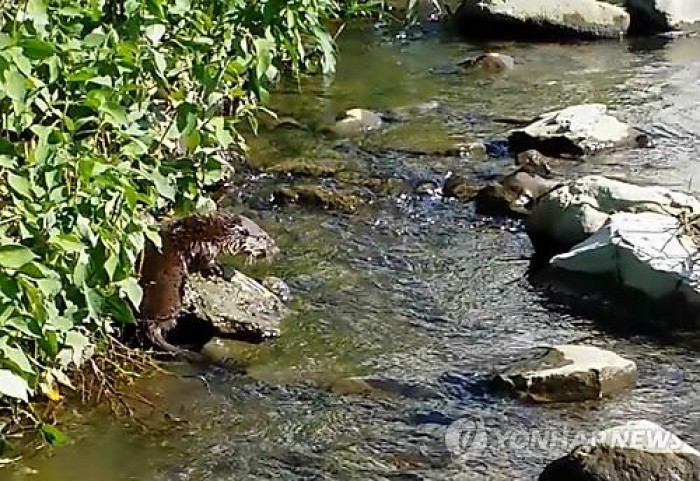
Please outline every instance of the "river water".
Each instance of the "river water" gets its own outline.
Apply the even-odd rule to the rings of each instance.
[[[479,218],[469,206],[435,198],[378,199],[371,208],[356,217],[291,206],[250,213],[278,239],[284,256],[263,269],[285,278],[295,292],[294,314],[285,321],[282,337],[257,358],[246,376],[221,369],[181,369],[179,376],[151,379],[143,389],[160,394],[163,406],[189,423],[150,432],[100,413],[86,414],[69,425],[69,445],[52,451],[44,449],[0,473],[0,480],[127,480],[338,479],[421,479],[506,480],[535,479],[545,464],[568,451],[563,442],[576,432],[587,433],[632,419],[648,419],[664,426],[700,448],[700,364],[696,351],[635,332],[606,330],[604,319],[615,318],[614,311],[601,318],[568,307],[528,280],[530,243],[517,224]],[[477,46],[434,33],[404,41],[385,29],[364,27],[347,30],[341,38],[338,71],[333,79],[309,79],[273,94],[274,108],[314,127],[330,124],[338,113],[355,106],[383,110],[438,99],[445,107],[437,113],[398,124],[381,133],[352,141],[374,156],[338,153],[336,138],[295,130],[278,130],[253,141],[252,157],[266,165],[289,158],[346,162],[369,172],[418,178],[443,175],[449,169],[481,180],[506,168],[508,162],[403,155],[399,149],[432,149],[462,141],[498,137],[506,130],[482,114],[525,117],[581,102],[605,102],[626,120],[649,131],[657,140],[657,149],[621,152],[571,167],[571,173],[595,172],[699,191],[700,109],[700,38],[606,42],[571,45],[503,43]],[[526,356],[533,347],[582,340],[636,360],[641,375],[633,392],[602,402],[537,407],[490,394],[485,385],[491,374]],[[446,428],[459,419],[477,423],[490,434],[487,446],[456,459],[445,445]],[[453,64],[486,48],[514,56],[518,67],[502,76],[459,72]],[[517,439],[500,447],[498,435],[538,431],[560,434],[559,445],[537,446]],[[337,380],[358,375],[384,379],[371,394],[340,393]]]

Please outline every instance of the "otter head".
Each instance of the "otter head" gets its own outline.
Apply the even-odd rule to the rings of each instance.
[[[232,254],[242,253],[247,255],[249,259],[271,258],[277,255],[280,251],[273,238],[251,219],[243,216],[236,216],[236,220],[235,225],[231,225],[231,248],[227,250]]]

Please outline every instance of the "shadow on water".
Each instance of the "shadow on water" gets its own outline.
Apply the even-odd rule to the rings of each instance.
[[[282,335],[255,359],[246,376],[212,368],[194,372],[198,377],[160,379],[146,383],[146,389],[158,391],[165,406],[191,421],[183,428],[147,435],[99,414],[75,423],[72,445],[50,453],[43,451],[0,474],[0,479],[48,481],[56,479],[153,480],[301,479],[534,479],[547,462],[567,452],[566,445],[504,449],[495,442],[455,460],[445,443],[446,428],[457,420],[476,422],[491,434],[548,429],[563,433],[589,432],[638,417],[662,424],[695,446],[700,446],[700,378],[696,351],[631,331],[609,331],[606,317],[561,301],[528,277],[531,244],[517,223],[499,223],[476,216],[470,206],[429,198],[376,199],[370,209],[355,216],[291,207],[258,212],[256,218],[278,239],[284,255],[270,269],[288,281],[296,297],[294,314],[284,322]],[[365,28],[345,33],[336,77],[307,79],[299,92],[290,84],[273,96],[274,107],[315,130],[277,130],[252,140],[252,156],[263,166],[298,158],[321,162],[330,159],[369,172],[389,173],[405,178],[440,175],[449,170],[473,179],[508,168],[508,161],[402,155],[401,149],[434,149],[460,141],[500,137],[508,128],[485,120],[479,114],[526,117],[574,103],[606,102],[622,117],[657,136],[659,148],[615,153],[570,166],[569,174],[600,173],[696,190],[688,180],[696,175],[700,129],[700,39],[679,39],[656,45],[610,42],[569,45],[503,42],[489,46],[517,58],[517,69],[494,77],[450,69],[457,62],[482,50],[477,46],[429,36],[417,42],[399,43]],[[486,389],[489,377],[542,345],[583,340],[636,360],[641,378],[633,392],[597,403],[535,406],[493,395]],[[337,140],[317,132],[352,106],[384,110],[436,99],[446,107],[441,112],[390,126],[386,131],[351,141],[365,151],[394,153],[364,157],[335,149]],[[373,382],[345,385],[340,395],[338,381],[369,375]],[[616,318],[620,308],[613,306],[607,315]]]

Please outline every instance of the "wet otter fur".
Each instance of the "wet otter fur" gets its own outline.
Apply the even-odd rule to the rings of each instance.
[[[169,343],[166,338],[167,333],[175,327],[180,311],[185,281],[189,274],[197,272],[208,274],[216,273],[220,270],[215,261],[218,256],[223,254],[232,255],[245,254],[251,259],[274,257],[279,251],[274,240],[253,221],[243,216],[220,212],[207,215],[190,215],[163,224],[160,232],[162,245],[160,250],[149,241],[144,251],[140,282],[143,292],[143,298],[140,308],[140,315],[144,325],[146,338],[155,346],[190,360],[199,360],[199,355]]]

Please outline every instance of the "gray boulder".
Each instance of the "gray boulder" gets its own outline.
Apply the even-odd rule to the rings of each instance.
[[[578,39],[617,38],[626,33],[630,20],[626,11],[620,7],[594,0],[463,0],[453,18],[455,28],[466,36],[487,38]]]
[[[283,302],[275,295],[256,281],[235,270],[231,278],[206,277],[196,274],[189,276],[186,282],[183,297],[183,314],[190,315],[209,325],[214,336],[232,338],[250,341],[257,341],[278,336],[280,331],[279,326],[281,319],[287,315],[288,311]]]
[[[646,421],[634,421],[601,432],[587,444],[578,447],[569,454],[549,464],[539,477],[539,481],[695,481],[700,480],[700,452],[683,442],[679,438],[656,424]]]
[[[631,213],[650,212],[677,217],[699,215],[700,211],[700,202],[691,196],[660,187],[640,186],[600,176],[587,176],[570,182],[548,193],[539,199],[527,221],[527,231],[537,251],[560,253],[583,241],[603,227],[613,213],[626,212]]]
[[[533,123],[523,128],[511,131],[508,139],[511,151],[516,154],[532,149],[537,150],[546,156],[557,157],[577,158],[624,146],[635,146],[635,139],[644,137],[627,124],[610,115],[606,106],[602,104],[582,104],[543,114]]]
[[[616,281],[623,286],[642,292],[651,300],[661,300],[675,294],[682,294],[681,298],[692,303],[700,303],[700,271],[694,268],[700,247],[697,242],[698,232],[693,232],[693,228],[684,228],[678,219],[672,216],[650,212],[636,213],[618,213],[611,216],[602,228],[590,237],[567,252],[555,256],[550,261],[553,266],[569,271],[586,274],[615,276]]]
[[[593,346],[575,345],[563,345],[549,348],[544,355],[536,359],[517,364],[495,378],[494,383],[497,388],[506,390],[530,401],[539,403],[562,402],[572,402],[601,399],[630,389],[635,386],[637,378],[637,369],[635,363],[616,354]]]
[[[700,22],[700,3],[696,0],[626,0],[625,5],[631,16],[631,22],[630,31],[634,33],[650,33],[665,32],[680,29],[685,25]]]

